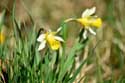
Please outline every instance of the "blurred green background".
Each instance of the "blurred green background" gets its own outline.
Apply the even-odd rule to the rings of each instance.
[[[111,79],[113,75],[114,83],[119,81],[117,80],[123,79],[125,80],[125,30],[125,0],[16,0],[16,11],[15,15],[18,21],[20,21],[22,28],[22,32],[25,36],[25,34],[24,30],[28,31],[32,25],[28,13],[30,13],[38,29],[42,27],[47,28],[57,29],[60,25],[61,22],[65,19],[72,17],[81,17],[81,13],[87,8],[90,8],[94,6],[97,8],[96,14],[100,17],[101,17],[103,21],[103,27],[97,30],[97,35],[95,36],[90,36],[90,40],[87,45],[83,51],[83,55],[79,58],[84,59],[86,55],[87,57],[94,49],[94,52],[92,56],[92,59],[93,63],[87,64],[82,70],[80,76],[86,75],[89,76],[90,82],[91,83],[95,83],[96,78],[94,77],[95,75],[97,65],[95,65],[96,61],[95,55],[96,56],[98,56],[100,62],[99,65],[101,66],[103,74],[103,79],[109,80]],[[4,25],[2,31],[6,36],[6,38],[10,36],[13,32],[13,29],[11,20],[11,16],[13,5],[14,0],[0,0],[0,12],[2,12],[4,8],[5,10],[6,8],[5,20]],[[72,47],[73,41],[79,30],[77,27],[82,27],[78,24],[74,23],[71,23],[67,26],[70,28],[69,31],[69,38],[68,43],[67,41],[69,47]],[[26,28],[22,26],[27,26],[27,30]],[[13,40],[11,43],[13,46]]]

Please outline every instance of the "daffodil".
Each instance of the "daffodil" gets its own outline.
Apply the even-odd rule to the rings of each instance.
[[[38,37],[37,41],[42,43],[40,44],[38,50],[40,50],[44,49],[46,45],[50,45],[48,46],[53,50],[58,50],[61,46],[61,42],[65,41],[60,37],[55,35],[62,29],[59,28],[56,32],[48,31],[44,34],[42,34]]]
[[[2,44],[3,43],[5,39],[4,35],[0,32],[0,44]]]
[[[86,9],[82,14],[81,18],[71,18],[64,21],[66,22],[73,21],[74,20],[78,22],[83,26],[85,30],[84,31],[83,36],[86,40],[87,36],[88,30],[91,34],[96,35],[96,32],[91,28],[100,28],[102,26],[102,22],[101,18],[98,17],[94,15],[95,11],[96,11],[96,7],[94,7],[90,9]]]

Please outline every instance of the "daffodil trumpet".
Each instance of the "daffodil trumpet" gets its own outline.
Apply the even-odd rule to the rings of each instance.
[[[37,40],[38,42],[42,42],[41,43],[39,46],[38,50],[40,50],[44,49],[47,44],[52,50],[58,50],[61,46],[61,42],[65,42],[64,41],[61,37],[57,36],[57,34],[61,29],[60,27],[57,31],[53,32],[50,30],[45,33],[40,35]]]

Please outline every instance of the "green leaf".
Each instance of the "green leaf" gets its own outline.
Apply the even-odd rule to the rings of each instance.
[[[1,12],[0,21],[0,31],[1,33],[2,26],[3,24],[6,11],[7,10],[3,10],[2,14]]]
[[[62,64],[63,64],[61,68],[58,81],[62,81],[62,79],[63,79],[65,75],[68,71],[69,70],[72,68],[74,60],[75,60],[75,55],[77,51],[83,48],[83,45],[77,42],[75,44],[69,53],[68,57],[66,59]]]

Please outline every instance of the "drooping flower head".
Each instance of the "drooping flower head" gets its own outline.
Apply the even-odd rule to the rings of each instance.
[[[90,9],[86,9],[82,14],[82,17],[77,19],[78,23],[79,22],[84,26],[85,26],[86,29],[87,27],[88,26],[95,27],[96,28],[100,28],[102,24],[102,22],[101,18],[100,18],[96,16],[92,16],[95,12],[96,11],[96,7],[94,7]]]
[[[46,44],[47,45],[53,50],[58,50],[61,46],[61,42],[65,41],[60,37],[55,35],[61,30],[60,28],[55,32],[50,31],[50,30],[45,33],[46,34],[42,34],[38,37],[37,41],[42,43],[40,45],[38,49],[39,50],[43,50],[41,49],[45,48]]]
[[[82,14],[81,18],[71,18],[66,20],[65,22],[73,21],[73,20],[78,22],[83,26],[85,30],[83,34],[83,36],[86,40],[87,36],[87,32],[89,31],[91,34],[96,35],[96,33],[91,29],[94,28],[100,28],[102,26],[102,22],[101,18],[98,17],[94,15],[95,11],[96,11],[96,7],[94,7],[90,9],[86,9]]]

